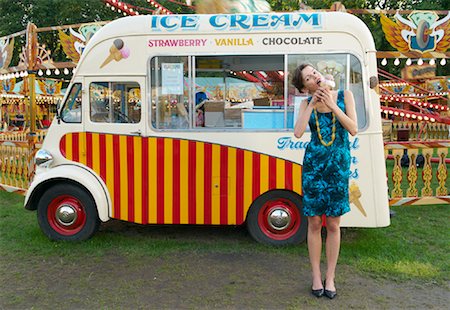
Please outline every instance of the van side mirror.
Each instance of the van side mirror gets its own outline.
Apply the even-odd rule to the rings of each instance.
[[[373,89],[378,86],[379,80],[378,82],[378,77],[374,76],[371,76],[369,82],[370,82],[369,85],[370,83],[370,88]]]
[[[378,86],[379,86],[379,81],[377,76],[371,76],[369,80],[369,84],[370,88],[375,90],[375,91],[378,95],[380,94],[380,90]]]

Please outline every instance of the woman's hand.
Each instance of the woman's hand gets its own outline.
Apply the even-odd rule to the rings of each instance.
[[[315,92],[312,97],[308,105],[309,107],[314,108],[316,107],[317,103],[321,101],[321,100],[318,95],[317,92]]]
[[[332,112],[336,112],[337,109],[339,109],[337,105],[337,103],[334,99],[331,90],[325,87],[320,87],[315,93],[316,96],[317,94],[317,98],[327,106]]]

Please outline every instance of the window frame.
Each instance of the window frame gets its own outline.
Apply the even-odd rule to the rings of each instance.
[[[87,90],[89,106],[87,113],[88,119],[90,123],[99,125],[103,124],[124,125],[129,125],[138,124],[142,122],[142,120],[145,116],[143,112],[143,106],[142,108],[143,99],[142,86],[138,81],[128,80],[115,80],[117,79],[107,80],[100,79],[98,80],[92,80],[86,83],[88,91]],[[141,107],[140,110],[140,119],[136,122],[121,122],[99,121],[94,121],[92,118],[92,110],[91,99],[92,101],[91,92],[91,86],[96,83],[99,84],[104,83],[108,83],[108,87],[110,90],[112,85],[121,84],[125,85],[128,84],[134,84],[139,87]],[[113,99],[111,95],[108,97],[110,107],[108,111],[111,111],[111,105]],[[129,118],[128,114],[125,116]]]

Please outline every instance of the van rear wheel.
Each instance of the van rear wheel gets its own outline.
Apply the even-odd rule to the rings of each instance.
[[[250,234],[257,241],[266,244],[278,246],[297,244],[302,242],[306,239],[307,226],[307,222],[302,216],[302,203],[299,196],[291,192],[278,190],[264,194],[256,199],[253,203],[247,215],[247,227]]]
[[[37,211],[38,222],[43,232],[52,240],[75,241],[81,241],[90,238],[98,229],[100,222],[94,200],[86,190],[78,186],[70,184],[57,184],[46,190],[42,196],[38,204]]]

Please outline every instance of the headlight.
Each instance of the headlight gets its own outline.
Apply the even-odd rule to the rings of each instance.
[[[36,153],[35,158],[35,162],[37,166],[45,168],[48,168],[53,161],[53,157],[52,157],[51,153],[44,149],[41,149]]]

